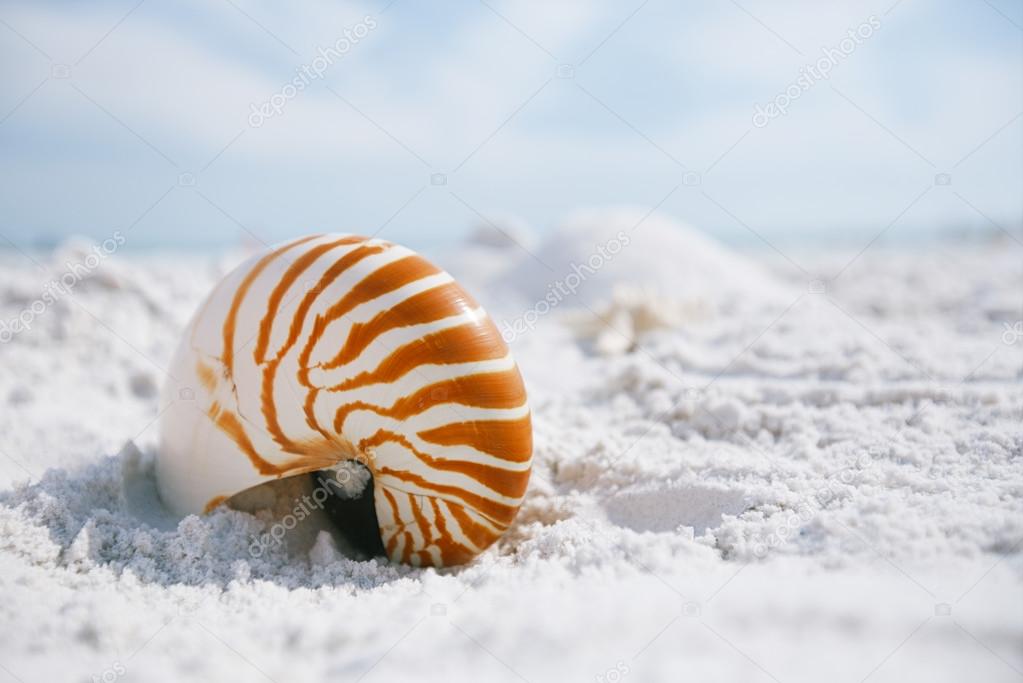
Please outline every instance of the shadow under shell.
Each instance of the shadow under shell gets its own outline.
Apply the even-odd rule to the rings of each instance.
[[[374,501],[374,487],[371,480],[356,497],[341,496],[337,491],[331,470],[311,473],[314,487],[321,487],[329,493],[323,504],[323,509],[337,530],[351,546],[357,552],[368,557],[387,556],[381,539]]]

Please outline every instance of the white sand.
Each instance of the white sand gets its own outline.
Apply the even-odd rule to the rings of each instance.
[[[206,290],[237,259],[115,254],[0,349],[0,681],[363,680],[907,681],[1018,680],[1023,673],[1023,341],[1005,333],[1023,314],[1023,248],[1013,242],[894,251],[872,246],[822,292],[813,279],[830,280],[857,252],[736,254],[653,217],[618,212],[577,217],[554,237],[522,249],[480,232],[462,252],[437,258],[467,280],[499,321],[515,321],[529,309],[543,313],[512,343],[531,394],[536,434],[535,469],[529,497],[510,535],[469,567],[438,572],[346,559],[312,523],[254,558],[249,545],[276,522],[271,512],[219,511],[205,518],[170,519],[151,498],[157,392],[178,332]],[[84,253],[73,244],[32,264],[17,254],[0,255],[0,319],[10,321],[42,294],[45,281]],[[619,229],[632,232],[633,242],[552,307],[534,302]],[[276,492],[277,515],[287,513],[297,492]],[[598,313],[615,328],[591,324]]]

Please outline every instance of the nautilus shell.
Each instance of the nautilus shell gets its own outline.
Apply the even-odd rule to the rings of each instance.
[[[171,367],[165,391],[157,469],[158,488],[165,504],[180,514],[207,512],[239,492],[271,480],[328,469],[355,458],[368,466],[381,544],[390,560],[425,566],[464,564],[496,540],[510,525],[523,499],[531,469],[532,431],[524,384],[506,345],[488,315],[450,275],[407,248],[379,239],[330,234],[309,236],[276,246],[250,258],[218,284],[187,326]]]

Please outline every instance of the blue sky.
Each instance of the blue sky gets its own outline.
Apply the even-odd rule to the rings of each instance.
[[[72,233],[103,239],[120,229],[131,246],[217,246],[246,241],[270,242],[319,229],[375,233],[421,248],[451,243],[481,220],[517,216],[542,234],[578,207],[629,205],[659,210],[733,243],[864,241],[887,227],[885,241],[956,232],[1020,231],[1023,210],[1023,4],[1008,0],[813,2],[485,2],[279,3],[215,0],[168,3],[128,2],[7,2],[0,7],[0,237],[19,245],[45,245]],[[804,68],[871,20],[878,27],[762,127],[753,124],[753,113],[795,83]],[[267,101],[326,48],[361,24],[372,26],[273,116],[253,127],[250,107]]]

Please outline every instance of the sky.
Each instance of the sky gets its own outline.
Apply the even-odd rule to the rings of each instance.
[[[241,242],[270,243],[308,232],[332,230],[376,234],[420,248],[454,243],[479,223],[515,221],[542,236],[579,208],[626,206],[657,210],[727,242],[748,244],[861,242],[883,232],[882,242],[1003,231],[1020,234],[1023,212],[1023,3],[1010,0],[886,0],[882,2],[580,2],[532,3],[503,0],[273,3],[238,0],[43,2],[0,2],[0,243],[41,247],[75,234],[101,241],[119,231],[131,247],[217,247]]]

